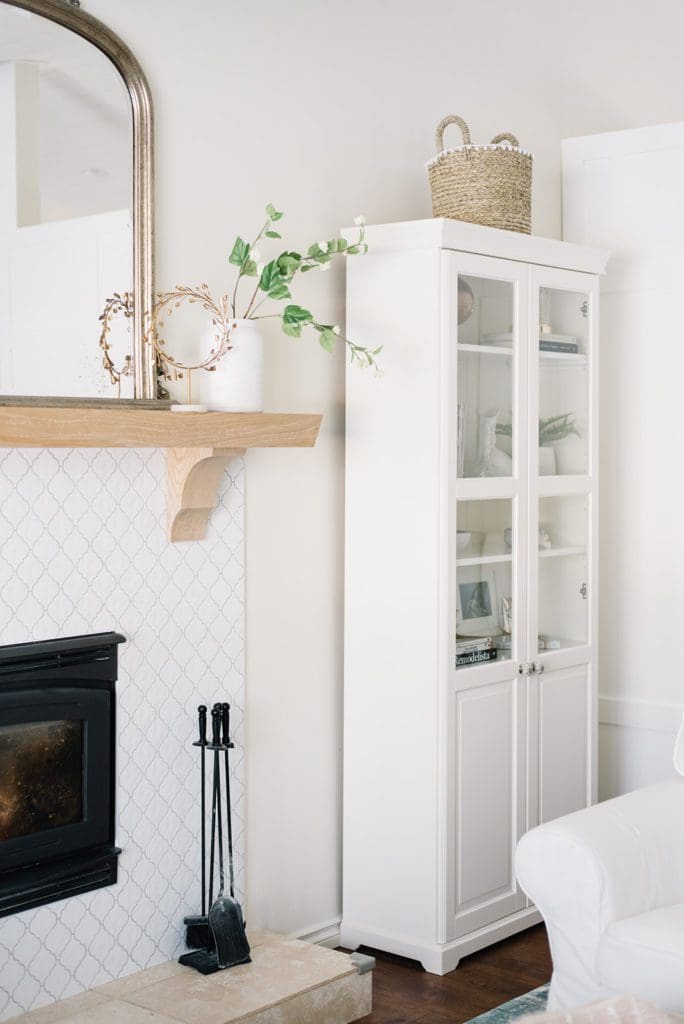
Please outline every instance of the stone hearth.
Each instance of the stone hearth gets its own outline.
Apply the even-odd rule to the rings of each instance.
[[[371,1013],[372,995],[372,959],[365,957],[356,957],[269,932],[250,933],[253,963],[205,977],[174,962],[164,963],[15,1018],[13,1024],[238,1024],[349,1024]]]

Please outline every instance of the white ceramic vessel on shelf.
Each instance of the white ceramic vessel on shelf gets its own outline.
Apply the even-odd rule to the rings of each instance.
[[[539,472],[540,476],[556,475],[556,456],[555,449],[550,446],[539,446]]]
[[[234,412],[263,412],[263,337],[257,323],[253,320],[235,319],[232,323],[230,334],[231,349],[218,363],[214,370],[201,372],[199,382],[201,400],[211,411]],[[216,328],[210,324],[203,337],[203,345],[210,347],[215,344]]]

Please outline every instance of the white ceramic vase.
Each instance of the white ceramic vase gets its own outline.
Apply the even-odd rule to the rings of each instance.
[[[198,372],[201,401],[207,405],[210,411],[237,412],[259,412],[263,410],[263,337],[255,320],[236,319],[231,322],[230,338],[231,348],[219,361],[215,370]],[[214,344],[216,328],[209,324],[202,340],[206,351]]]
[[[556,466],[556,456],[555,449],[550,446],[539,446],[539,476],[555,475],[557,471]]]

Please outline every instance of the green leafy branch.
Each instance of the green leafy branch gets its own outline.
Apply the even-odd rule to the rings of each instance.
[[[539,446],[546,446],[563,440],[572,435],[581,436],[573,413],[568,413],[539,420]],[[512,438],[512,423],[496,424],[496,434]]]
[[[269,203],[266,208],[267,219],[252,244],[239,237],[235,240],[228,262],[239,268],[231,302],[232,314],[236,316],[238,291],[244,278],[256,278],[256,283],[242,319],[280,318],[282,331],[290,337],[300,338],[304,328],[310,327],[318,333],[319,344],[328,352],[332,351],[337,340],[343,339],[350,353],[350,360],[364,366],[378,368],[376,358],[382,347],[371,350],[341,337],[341,328],[337,325],[320,323],[311,311],[293,303],[287,305],[278,313],[256,315],[266,300],[281,302],[292,298],[291,286],[297,274],[317,269],[327,271],[333,259],[340,255],[352,256],[366,253],[368,248],[365,240],[364,217],[357,217],[355,222],[359,230],[359,237],[350,244],[345,238],[339,237],[312,243],[305,255],[286,249],[269,262],[263,263],[258,245],[264,239],[280,239],[281,235],[272,227],[285,215]]]
[[[581,436],[575,421],[574,414],[568,413],[562,415],[539,420],[539,446],[545,446],[563,440],[572,435],[579,437]]]

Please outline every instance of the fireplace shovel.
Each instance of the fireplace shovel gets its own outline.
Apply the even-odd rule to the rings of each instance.
[[[208,919],[214,940],[218,969],[224,969],[250,962],[250,947],[247,939],[241,906],[234,896],[234,877],[229,765],[229,749],[233,746],[229,734],[229,704],[223,703],[219,712],[223,734],[221,747],[224,751],[226,788],[226,821],[228,848],[230,897],[224,893],[225,880],[224,875],[223,838],[221,803],[221,789],[218,734],[217,724],[219,717],[212,712],[214,731],[214,781],[218,811],[219,892],[216,899],[209,908]]]

